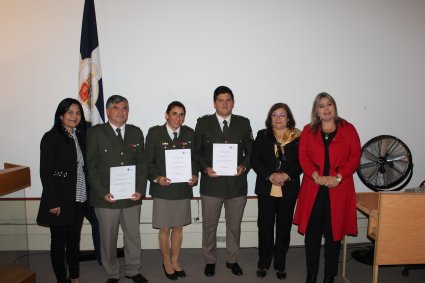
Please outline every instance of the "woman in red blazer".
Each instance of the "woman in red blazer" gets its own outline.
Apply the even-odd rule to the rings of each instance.
[[[313,104],[311,116],[311,123],[305,126],[300,137],[299,150],[299,160],[304,173],[298,199],[297,207],[293,223],[299,226],[298,230],[301,234],[305,234],[305,243],[307,267],[307,283],[316,283],[320,257],[321,239],[324,234],[325,240],[325,276],[323,282],[327,283],[334,282],[334,277],[338,272],[338,263],[341,240],[346,234],[357,235],[357,226],[353,174],[359,165],[361,150],[359,137],[354,126],[338,116],[337,107],[334,99],[328,94],[323,92],[317,95]]]

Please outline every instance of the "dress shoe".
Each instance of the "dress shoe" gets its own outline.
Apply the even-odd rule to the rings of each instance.
[[[323,281],[323,283],[334,283],[334,276],[326,275],[326,273]]]
[[[207,276],[214,276],[215,274],[215,264],[207,264],[205,265],[204,274]]]
[[[276,275],[278,279],[282,280],[286,278],[286,272],[281,270],[276,270]]]
[[[235,275],[239,276],[243,274],[243,272],[241,268],[237,262],[233,263],[230,263],[226,262],[226,267],[230,269],[231,269],[232,273]]]
[[[175,274],[179,277],[186,277],[186,274],[184,270],[183,269],[180,271],[175,271]]]
[[[107,283],[118,283],[120,279],[113,278],[109,278],[106,282]]]
[[[258,268],[256,274],[257,277],[262,278],[266,276],[267,269],[265,268]]]
[[[139,274],[132,276],[125,276],[125,277],[133,280],[133,282],[138,283],[147,283],[148,281],[143,275]]]
[[[316,283],[317,278],[317,274],[307,274],[307,278],[306,283]]]
[[[177,280],[177,276],[176,272],[175,272],[171,274],[167,273],[166,269],[165,268],[164,263],[163,265],[163,269],[165,274],[168,279],[173,280]]]

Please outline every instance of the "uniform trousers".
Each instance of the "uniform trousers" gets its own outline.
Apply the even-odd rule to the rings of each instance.
[[[226,226],[226,261],[229,263],[233,263],[237,262],[239,254],[240,244],[241,223],[245,206],[248,198],[244,196],[227,199],[201,195],[202,211],[202,225],[203,229],[202,238],[202,252],[204,259],[207,264],[215,264],[217,260],[217,248],[216,241],[217,228],[222,208],[224,203]]]
[[[136,205],[128,208],[119,208],[115,209],[105,208],[95,208],[96,215],[99,221],[101,256],[102,265],[107,273],[109,278],[119,279],[121,276],[119,263],[117,257],[117,243],[119,228],[120,224],[123,232],[123,236],[125,260],[125,265],[123,269],[125,275],[131,277],[140,273],[141,267],[141,248],[140,225],[140,217],[141,205]]]
[[[258,230],[258,247],[259,255],[258,268],[269,268],[274,257],[274,270],[284,271],[286,262],[286,254],[288,250],[290,242],[290,234],[292,226],[293,215],[296,202],[296,198],[291,199],[286,196],[281,197],[263,196],[259,195],[257,199],[258,201],[258,218],[257,222]]]
[[[338,272],[338,263],[341,245],[341,241],[334,241],[333,238],[331,220],[331,214],[329,190],[327,187],[321,186],[317,194],[311,213],[305,237],[305,244],[307,267],[307,271],[309,275],[317,274],[319,266],[321,245],[322,236],[324,235],[325,239],[325,243],[324,248],[325,252],[324,256],[325,260],[325,274],[331,276],[336,276]]]
[[[67,283],[67,275],[66,264],[68,265],[69,273],[69,277],[74,278],[79,278],[79,262],[80,242],[84,211],[87,203],[80,203],[76,202],[75,215],[74,223],[70,225],[50,225],[51,239],[51,249],[50,251],[52,266],[58,283]]]

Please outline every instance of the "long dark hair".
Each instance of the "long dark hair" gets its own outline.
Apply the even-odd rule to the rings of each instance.
[[[65,130],[63,128],[61,117],[68,111],[72,104],[76,104],[78,107],[81,113],[81,118],[80,123],[76,126],[77,132],[77,136],[79,140],[81,148],[85,146],[85,134],[87,125],[86,121],[84,117],[84,112],[81,104],[78,100],[71,98],[64,98],[59,104],[55,113],[54,122],[54,126],[52,127],[65,135],[67,135]]]
[[[267,117],[265,123],[266,128],[270,131],[272,130],[272,116],[273,112],[280,108],[286,109],[285,110],[287,114],[288,122],[288,123],[287,127],[292,130],[293,129],[295,128],[296,123],[294,119],[293,115],[288,105],[280,102],[281,103],[275,103],[270,109],[267,115]]]

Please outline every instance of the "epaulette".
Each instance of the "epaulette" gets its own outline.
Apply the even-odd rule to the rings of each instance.
[[[100,127],[104,125],[105,124],[97,124],[90,127],[91,128],[95,129]]]
[[[194,130],[190,127],[186,125],[183,125],[182,127],[188,130],[193,132]]]
[[[130,124],[126,124],[126,126],[131,127],[136,129],[140,129],[139,130],[141,129],[137,126]]]
[[[248,118],[243,116],[234,114],[232,112],[232,116],[233,116],[243,119],[250,120]]]
[[[200,117],[196,120],[201,120],[212,116],[213,115],[215,114],[207,114],[205,115]]]

